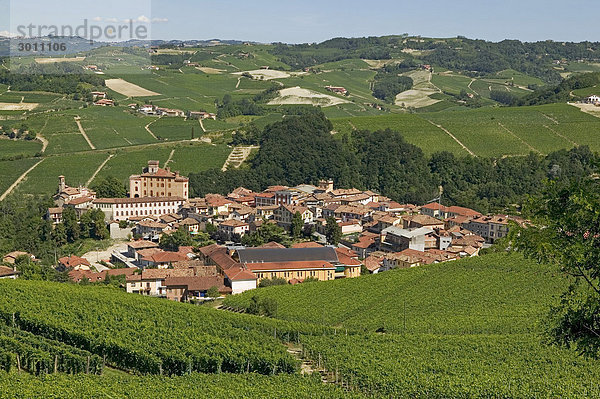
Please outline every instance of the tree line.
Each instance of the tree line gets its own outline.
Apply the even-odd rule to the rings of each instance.
[[[255,190],[263,190],[271,185],[285,185],[292,186],[304,183],[316,184],[319,180],[332,178],[337,187],[353,187],[373,190],[402,203],[423,204],[437,197],[442,186],[444,204],[467,206],[484,213],[509,209],[514,204],[521,204],[528,195],[540,192],[546,179],[559,180],[585,177],[599,170],[600,157],[585,147],[557,151],[544,156],[532,153],[525,157],[489,158],[460,157],[448,152],[440,152],[427,157],[421,149],[405,141],[402,135],[402,125],[395,131],[356,131],[343,135],[331,135],[332,124],[317,107],[298,116],[288,116],[282,121],[266,126],[258,136],[260,150],[245,169],[235,169],[224,172],[216,169],[190,174],[190,185],[194,195],[203,196],[209,193],[227,194],[236,187],[242,186]]]

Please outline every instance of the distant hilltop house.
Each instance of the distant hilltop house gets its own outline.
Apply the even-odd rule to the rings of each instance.
[[[337,94],[343,95],[347,95],[348,91],[346,88],[342,87],[329,86],[325,86],[325,87],[327,90]]]
[[[139,107],[138,111],[147,115],[156,115],[156,111],[157,107],[153,105],[149,104],[146,104]]]
[[[114,106],[114,100],[102,98],[95,102],[94,101],[94,105],[99,106]]]
[[[105,99],[106,97],[106,92],[94,91],[91,92],[91,93],[94,99]]]
[[[129,191],[131,198],[148,197],[181,197],[187,200],[189,197],[189,178],[180,175],[178,171],[172,173],[169,168],[163,169],[159,167],[159,161],[150,160],[147,167],[141,175],[132,175],[129,179],[130,184]]]
[[[101,70],[98,66],[94,65],[87,65],[83,67],[84,69],[92,71],[101,71]]]
[[[156,114],[160,116],[181,117],[185,116],[184,111],[177,109],[172,109],[159,107],[157,108],[156,109]]]
[[[585,99],[585,102],[589,104],[593,104],[599,106],[600,106],[600,96],[596,95],[591,95]]]

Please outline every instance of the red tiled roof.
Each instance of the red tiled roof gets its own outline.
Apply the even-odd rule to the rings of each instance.
[[[83,258],[73,255],[69,257],[63,257],[59,258],[59,263],[69,268],[72,267],[80,266],[81,265],[90,266],[90,265],[89,261]]]
[[[233,227],[237,227],[248,226],[248,223],[244,222],[235,219],[231,219],[221,223],[220,225],[224,226]]]
[[[67,202],[68,205],[80,205],[85,203],[90,202],[94,200],[93,198],[87,196],[83,196],[83,197],[76,198]]]
[[[250,271],[238,265],[228,269],[224,271],[226,276],[231,281],[257,280],[256,275]]]
[[[285,246],[279,243],[271,241],[260,246],[257,248],[285,248]]]
[[[18,275],[19,273],[20,272],[16,271],[9,267],[4,266],[0,266],[0,277],[5,277],[9,276]]]
[[[225,287],[223,277],[219,276],[190,276],[188,277],[167,277],[165,280],[165,285],[167,288],[184,286],[190,291],[206,291],[215,286],[219,288],[219,292],[224,293],[230,293],[232,288]]]
[[[140,240],[136,241],[130,242],[126,245],[134,249],[138,249],[157,248],[159,244],[149,241],[143,240]]]
[[[315,248],[322,247],[324,246],[316,242],[310,241],[309,242],[305,242],[297,243],[292,245],[291,248]]]
[[[187,260],[189,259],[187,257],[177,252],[161,251],[162,252],[157,252],[147,257],[144,257],[143,260],[155,263],[169,263],[173,262],[174,263]]]

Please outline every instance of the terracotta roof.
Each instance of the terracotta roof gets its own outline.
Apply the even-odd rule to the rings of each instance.
[[[226,248],[218,245],[219,244],[212,244],[207,246],[199,248],[199,250],[203,255],[207,256],[211,254],[216,251],[222,250],[226,250]]]
[[[371,255],[365,259],[365,267],[371,272],[373,272],[381,267],[384,257],[382,256]]]
[[[21,256],[28,256],[32,259],[36,259],[33,255],[26,252],[20,251],[12,251],[14,252],[7,253],[3,258],[3,262],[14,264],[16,259]]]
[[[262,245],[258,246],[258,248],[285,248],[285,246],[279,243],[271,241]]]
[[[223,277],[219,276],[188,276],[186,277],[167,277],[165,280],[165,286],[168,288],[176,286],[184,286],[190,291],[206,291],[215,286],[219,288],[219,292],[223,293],[227,292],[231,292],[231,288],[225,287]]]
[[[416,223],[422,225],[422,226],[435,225],[443,224],[443,221],[427,215],[406,215],[401,217],[403,218],[403,219],[412,223]]]
[[[257,280],[256,275],[250,271],[242,267],[237,264],[237,265],[228,269],[224,271],[227,278],[231,281],[238,281]]]
[[[343,250],[339,248],[335,248],[338,256],[339,263],[343,265],[350,266],[356,266],[361,265],[361,262],[355,259],[351,256],[350,257],[349,252],[353,254],[353,256],[357,256],[356,255],[353,251],[347,250]]]
[[[289,189],[289,187],[287,186],[276,185],[274,186],[270,186],[264,191],[269,193],[273,192],[285,190]]]
[[[179,222],[179,225],[199,225],[199,222],[195,219],[189,217],[185,219],[184,220]]]
[[[139,241],[135,241],[127,243],[128,246],[134,249],[139,249],[156,248],[159,246],[158,244],[150,241],[142,240],[137,240]]]
[[[59,263],[69,268],[72,267],[80,266],[81,265],[90,266],[90,265],[89,261],[83,258],[73,255],[69,257],[63,257],[59,258]]]
[[[313,241],[308,241],[310,242],[305,242],[297,243],[292,245],[291,248],[316,248],[323,247],[323,245]]]
[[[71,200],[66,203],[69,205],[78,205],[93,201],[94,199],[94,198],[86,196],[81,197],[77,198]]]
[[[62,214],[63,212],[63,208],[59,207],[51,207],[53,208],[48,208],[48,213],[51,214]]]
[[[158,248],[147,248],[145,249],[141,249],[136,251],[139,257],[142,258],[149,258],[154,254],[158,252],[162,252],[162,249]]]
[[[141,175],[143,177],[150,177],[157,178],[155,177],[174,179],[178,179],[178,181],[188,181],[188,177],[180,176],[176,173],[160,168],[159,167],[156,173],[150,173],[146,172]]]
[[[161,251],[162,252],[157,252],[147,257],[144,257],[143,260],[148,261],[154,263],[169,263],[173,262],[174,263],[187,260],[189,259],[187,257],[177,252]]]
[[[150,220],[146,220],[138,222],[138,226],[156,229],[164,229],[168,227],[168,225],[167,224],[154,221]]]
[[[248,223],[244,222],[235,219],[231,219],[221,223],[220,226],[237,227],[248,226]]]
[[[20,274],[18,271],[16,271],[9,267],[4,266],[0,266],[0,277],[5,277],[12,276]]]

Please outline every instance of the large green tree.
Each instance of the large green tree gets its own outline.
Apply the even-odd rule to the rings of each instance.
[[[293,216],[292,220],[291,231],[292,235],[294,238],[298,238],[302,235],[302,231],[304,226],[304,222],[300,213],[301,212],[296,212]]]
[[[163,234],[160,239],[159,244],[160,248],[170,251],[178,251],[180,246],[194,246],[194,241],[190,233],[185,229],[181,228],[176,231],[170,234]]]
[[[331,244],[337,245],[341,239],[342,232],[341,228],[334,217],[328,217],[326,220],[326,224],[325,228],[327,241]]]
[[[549,333],[555,341],[568,346],[576,346],[579,351],[598,356],[600,349],[600,182],[590,179],[585,179],[568,182],[551,182],[542,195],[530,201],[526,208],[527,214],[534,224],[511,232],[512,245],[527,256],[545,262],[555,264],[569,281],[569,288],[561,297],[560,303],[552,308]]]
[[[113,176],[109,176],[99,180],[90,187],[95,191],[98,198],[118,198],[125,197],[127,193],[125,186],[120,180]]]

